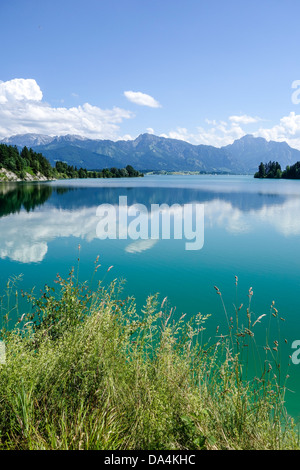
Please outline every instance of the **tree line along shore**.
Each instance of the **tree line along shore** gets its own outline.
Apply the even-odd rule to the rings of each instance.
[[[56,161],[54,168],[47,158],[40,153],[36,152],[31,148],[24,147],[21,151],[15,146],[0,144],[0,182],[11,181],[42,181],[59,179],[80,178],[111,178],[134,177],[140,177],[145,175],[136,170],[130,165],[120,169],[115,167],[91,170],[83,168],[78,168],[61,161]]]
[[[261,162],[257,171],[254,176],[255,178],[290,179],[300,179],[300,162],[296,162],[295,164],[290,166],[286,166],[286,169],[284,170],[281,169],[281,165],[276,161],[270,161],[266,163]]]

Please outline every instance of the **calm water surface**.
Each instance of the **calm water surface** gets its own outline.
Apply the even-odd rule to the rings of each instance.
[[[284,370],[288,375],[287,410],[295,416],[300,416],[300,365],[287,365],[292,352],[291,343],[300,338],[300,181],[260,181],[248,176],[148,176],[140,179],[104,180],[76,180],[37,184],[0,184],[0,286],[4,287],[9,277],[24,274],[18,286],[25,291],[36,285],[36,291],[53,282],[57,273],[67,277],[70,268],[77,265],[78,247],[80,243],[80,275],[82,279],[91,279],[96,256],[100,256],[101,269],[97,272],[99,280],[104,277],[108,281],[117,277],[126,279],[125,293],[136,296],[138,305],[142,305],[148,295],[158,292],[162,300],[166,295],[171,306],[176,307],[177,314],[186,313],[188,317],[199,312],[211,315],[207,323],[207,337],[213,336],[217,325],[226,327],[222,306],[214,288],[216,284],[222,293],[229,315],[235,316],[233,304],[247,304],[249,287],[253,287],[252,310],[256,317],[267,314],[258,326],[257,341],[263,345],[272,300],[285,321],[280,324],[280,339],[286,339],[281,353]],[[96,215],[96,208],[102,203],[118,204],[120,196],[127,196],[128,204],[141,203],[150,208],[151,204],[171,204],[203,203],[205,216],[204,245],[200,251],[185,251],[185,240],[100,240],[95,233],[99,219]],[[272,340],[279,339],[277,326],[272,333]],[[239,279],[236,295],[235,276]],[[107,268],[113,265],[113,269],[106,274]],[[245,308],[240,313],[246,318]]]

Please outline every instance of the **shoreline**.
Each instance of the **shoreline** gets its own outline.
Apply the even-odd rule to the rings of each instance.
[[[33,175],[27,172],[26,175],[27,175],[25,179],[20,179],[17,175],[17,174],[4,168],[0,168],[0,183],[8,183],[29,182],[42,182],[53,181],[57,180],[53,178],[51,180],[40,173],[36,174],[38,175]]]

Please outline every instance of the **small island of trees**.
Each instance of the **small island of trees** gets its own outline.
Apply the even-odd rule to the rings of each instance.
[[[300,179],[300,162],[296,162],[294,165],[288,166],[282,172],[281,166],[278,162],[272,161],[274,162],[270,161],[265,164],[262,162],[260,163],[258,171],[254,174],[254,178],[260,178],[293,179]]]

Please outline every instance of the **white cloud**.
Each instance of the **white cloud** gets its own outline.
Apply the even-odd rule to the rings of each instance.
[[[164,134],[164,133],[160,135],[162,137],[174,139],[181,140],[189,142],[194,138],[193,134],[190,134],[186,128],[178,127],[175,131],[171,131],[167,134]]]
[[[4,104],[10,102],[27,100],[25,101],[41,101],[43,96],[42,92],[39,87],[35,80],[31,79],[14,79],[9,81],[0,83],[0,104]]]
[[[217,125],[217,121],[215,120],[211,120],[206,118],[205,121],[208,125]]]
[[[211,145],[217,147],[224,146],[230,144],[235,140],[240,138],[247,133],[239,126],[235,123],[231,123],[229,124],[223,121],[217,122],[214,121],[214,125],[206,130],[202,127],[197,127],[195,133],[189,132],[186,128],[178,127],[175,131],[171,131],[167,134],[161,134],[161,136],[186,141],[196,145]]]
[[[87,102],[79,106],[68,108],[62,105],[55,107],[43,101],[43,93],[35,80],[19,78],[4,82],[0,80],[0,140],[16,134],[34,133],[54,136],[59,135],[73,134],[90,138],[118,140],[131,140],[136,138],[127,133],[122,137],[120,127],[124,120],[135,117],[131,111],[117,107],[110,109],[102,109]],[[159,135],[166,137],[187,141],[197,145],[202,144],[220,147],[227,145],[249,133],[248,125],[257,125],[256,130],[250,131],[254,136],[280,142],[285,141],[292,147],[300,150],[300,114],[292,113],[281,118],[279,122],[268,128],[261,125],[262,118],[245,114],[241,115],[230,115],[226,121],[218,121],[214,119],[205,119],[205,126],[197,127],[193,132],[184,127],[179,127]],[[124,94],[128,100],[142,106],[156,108],[161,106],[152,96],[139,92],[125,91]],[[146,132],[153,134],[154,130],[149,127]]]
[[[228,122],[224,121],[218,121],[214,119],[205,119],[205,123],[209,126],[206,128],[200,126],[196,128],[196,132],[191,132],[187,129],[183,127],[178,127],[174,132],[174,130],[167,133],[161,134],[161,136],[186,141],[198,145],[202,144],[205,145],[211,145],[217,147],[221,147],[233,143],[233,141],[239,139],[248,133],[248,132],[240,126],[244,125],[256,123],[263,120],[258,117],[253,117],[246,115],[233,115],[228,117]]]
[[[294,112],[292,112],[287,116],[281,117],[279,124],[267,129],[263,128],[259,128],[253,135],[263,137],[267,140],[282,141],[286,141],[291,147],[296,148],[300,150],[300,115],[298,115]]]
[[[233,141],[239,139],[250,132],[245,126],[248,124],[254,124],[263,121],[262,118],[245,115],[237,116],[233,115],[228,117],[228,121],[205,120],[207,127],[197,127],[194,133],[183,127],[179,127],[166,133],[161,134],[161,136],[176,139],[183,140],[191,143],[197,145],[201,144],[219,147],[225,146],[233,143]],[[250,133],[256,137],[263,137],[268,141],[287,142],[293,148],[300,149],[300,116],[293,112],[288,115],[280,119],[279,123],[270,128],[260,127]]]
[[[124,96],[130,101],[134,103],[142,106],[146,106],[150,107],[155,108],[161,107],[160,103],[151,96],[147,94],[140,92],[128,91],[124,91]]]
[[[96,106],[86,103],[81,106],[69,108],[63,107],[54,107],[42,101],[42,92],[34,79],[15,79],[9,81],[0,83],[0,138],[8,137],[15,134],[34,133],[53,135],[58,135],[75,134],[91,138],[101,138],[114,140],[118,139],[119,127],[123,120],[135,116],[129,111],[116,107],[104,110]]]
[[[126,134],[124,135],[119,137],[117,140],[121,140],[126,141],[133,140],[137,137],[134,137],[130,134]]]
[[[229,120],[234,123],[243,124],[250,124],[259,122],[261,119],[257,117],[252,117],[248,115],[234,115],[229,117]]]

